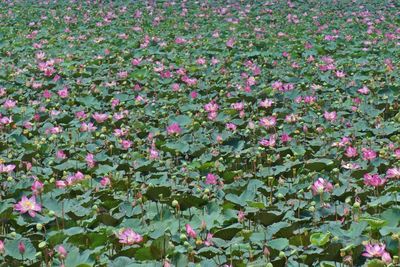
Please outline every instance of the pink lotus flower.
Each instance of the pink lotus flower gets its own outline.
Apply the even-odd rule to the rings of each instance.
[[[55,183],[56,187],[60,189],[61,188],[65,188],[67,186],[66,182],[61,180],[57,180]]]
[[[9,173],[13,171],[14,170],[16,166],[13,164],[6,165],[2,164],[0,164],[0,173]]]
[[[207,246],[211,246],[214,245],[213,240],[212,242],[213,235],[210,233],[208,233],[205,242],[204,240],[204,244]]]
[[[258,143],[262,146],[267,147],[274,147],[276,143],[276,136],[274,135],[272,135],[268,138],[270,139],[264,139],[266,138],[260,139],[262,140]]]
[[[284,143],[290,142],[292,140],[292,136],[291,138],[290,135],[286,133],[282,133],[281,138],[281,142]]]
[[[397,159],[400,159],[400,148],[399,148],[395,150],[394,155]]]
[[[274,104],[273,100],[266,98],[266,99],[260,102],[259,106],[264,108],[268,108],[270,107]]]
[[[219,108],[219,106],[216,102],[215,104],[215,101],[213,101],[209,102],[210,103],[204,105],[204,107],[205,111],[210,112],[217,112]]]
[[[96,130],[97,128],[98,127],[94,126],[94,124],[90,122],[88,123],[82,122],[81,124],[80,131],[83,132],[91,132]]]
[[[119,243],[127,245],[131,245],[139,243],[143,241],[143,237],[139,234],[135,232],[130,228],[124,228],[120,230],[118,230],[120,231],[116,234],[119,239]]]
[[[27,212],[31,217],[35,217],[36,216],[36,212],[40,212],[42,208],[41,207],[36,201],[35,196],[33,196],[30,198],[29,199],[25,196],[23,196],[21,200],[16,204],[14,206],[14,210],[18,211],[22,214],[26,213]]]
[[[372,160],[376,158],[377,157],[377,153],[373,150],[372,149],[362,148],[363,159],[366,160]]]
[[[245,217],[245,214],[241,209],[238,213],[238,222],[241,223],[244,221]]]
[[[169,135],[180,134],[182,130],[179,125],[178,123],[172,123],[172,124],[168,126],[166,130]]]
[[[234,123],[227,123],[226,126],[227,129],[233,131],[234,131],[238,128],[237,127]]]
[[[233,38],[231,38],[227,40],[226,45],[228,48],[233,48],[233,47],[235,43],[235,39]]]
[[[392,168],[391,168],[387,170],[386,175],[387,178],[394,178],[399,179],[400,177],[400,168],[396,167]]]
[[[96,112],[96,114],[95,112],[92,116],[92,118],[96,120],[96,122],[101,123],[102,123],[107,120],[109,116],[107,115],[109,114],[104,114]]]
[[[132,145],[133,143],[132,141],[128,140],[122,140],[121,143],[122,148],[125,150],[129,149]]]
[[[93,168],[95,165],[96,161],[94,159],[94,155],[90,153],[89,152],[86,156],[85,161],[86,159],[86,164],[87,164],[89,168]]]
[[[350,146],[346,148],[345,156],[350,158],[355,157],[358,155],[357,150],[357,149],[351,146]]]
[[[3,254],[5,250],[4,243],[1,239],[0,241],[0,254]]]
[[[186,232],[188,236],[192,238],[196,238],[197,236],[196,232],[194,231],[192,227],[188,224],[185,225],[186,228]]]
[[[331,192],[333,189],[333,185],[328,181],[322,178],[318,178],[317,181],[315,181],[311,188],[314,195],[322,194],[324,192]]]
[[[387,264],[388,264],[392,262],[392,259],[389,253],[388,252],[384,252],[382,255],[381,260]]]
[[[26,250],[26,247],[24,243],[23,242],[19,242],[18,247],[18,251],[19,249],[20,254],[24,254]]]
[[[105,187],[111,184],[111,179],[110,181],[109,177],[105,177],[107,176],[103,177],[100,181],[100,184],[104,187]]]
[[[260,119],[260,125],[263,126],[268,129],[275,126],[277,121],[276,117],[274,116],[268,116],[270,117],[265,117]]]
[[[208,173],[206,177],[206,182],[204,183],[209,184],[215,185],[216,183],[217,185],[217,176],[211,173]]]
[[[67,157],[64,151],[62,150],[58,150],[56,153],[56,158],[59,159],[63,159],[67,158]]]
[[[60,260],[61,259],[65,259],[66,258],[68,254],[64,246],[60,245],[56,248],[58,249],[56,250],[59,255]]]
[[[69,95],[68,89],[69,88],[65,87],[64,88],[60,90],[57,92],[60,97],[63,98],[67,98]]]
[[[378,174],[372,174],[372,175],[367,173],[367,174],[364,175],[364,184],[367,185],[377,187],[383,185],[386,181],[386,180],[381,178]]]
[[[357,92],[361,93],[359,94],[364,94],[365,95],[369,94],[370,90],[365,86],[363,86],[363,87],[357,90]]]
[[[43,185],[44,187],[43,183],[38,180],[35,180],[32,185],[31,188],[33,192],[34,195],[37,195],[43,192]]]
[[[386,245],[381,243],[379,244],[372,244],[368,243],[370,244],[365,245],[365,250],[363,254],[361,254],[365,257],[370,258],[378,257],[382,257],[384,253],[387,253],[385,249],[386,247]]]
[[[6,100],[3,104],[3,107],[6,109],[11,109],[15,107],[16,105],[16,101],[10,99]]]
[[[324,117],[327,121],[331,121],[331,122],[336,120],[337,116],[337,113],[335,111],[331,112],[325,111],[324,113]]]

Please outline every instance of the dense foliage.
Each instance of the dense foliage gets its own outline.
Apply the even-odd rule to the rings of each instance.
[[[191,1],[115,1],[2,1],[0,5],[0,227],[0,266],[178,266],[350,266],[393,266],[398,264],[400,249],[400,189],[400,117],[399,106],[400,6],[397,1]]]

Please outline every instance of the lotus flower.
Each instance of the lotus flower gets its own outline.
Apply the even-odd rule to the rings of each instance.
[[[186,224],[185,226],[187,235],[192,238],[196,238],[197,236],[197,234],[189,224]]]
[[[131,245],[142,242],[143,241],[143,237],[139,234],[135,232],[130,228],[122,228],[117,234],[118,239],[119,237],[119,243],[129,245]]]
[[[386,180],[381,178],[378,174],[372,174],[372,175],[367,173],[367,174],[364,175],[364,184],[367,185],[377,187],[383,185],[386,181]]]
[[[31,217],[35,217],[36,216],[36,212],[40,212],[41,211],[41,207],[36,201],[35,196],[33,196],[30,198],[29,199],[25,196],[23,196],[21,200],[21,201],[14,205],[14,210],[18,211],[22,214],[28,212],[28,213]]]
[[[318,178],[317,181],[315,181],[311,188],[314,195],[322,194],[324,192],[331,192],[333,189],[333,185],[328,181],[322,178]]]

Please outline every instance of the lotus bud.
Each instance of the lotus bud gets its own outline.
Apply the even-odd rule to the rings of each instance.
[[[281,252],[280,250],[279,255],[278,257],[281,258],[285,258],[285,254],[282,250]]]
[[[19,249],[20,254],[24,254],[26,250],[25,244],[23,242],[19,242],[18,247],[18,251]]]
[[[187,236],[185,234],[181,234],[180,236],[180,240],[183,241],[187,240]]]

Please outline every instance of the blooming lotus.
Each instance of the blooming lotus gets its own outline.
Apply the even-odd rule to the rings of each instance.
[[[318,178],[317,181],[315,181],[311,188],[314,195],[322,194],[324,192],[331,192],[333,189],[333,185],[328,181],[322,178]]]
[[[385,244],[380,243],[374,244],[370,244],[365,245],[365,250],[363,254],[361,254],[365,257],[369,258],[382,257],[382,260],[386,262],[390,259],[391,262],[391,259],[390,254],[385,250],[386,246]]]
[[[143,241],[143,237],[139,234],[135,232],[130,228],[123,228],[116,234],[119,239],[119,243],[127,245],[131,245],[142,242]]]
[[[217,184],[217,176],[211,173],[208,173],[206,177],[206,184],[213,184],[213,185]]]
[[[377,187],[383,185],[386,181],[386,180],[381,178],[378,174],[372,174],[372,175],[367,173],[367,174],[364,175],[364,184],[367,185]]]
[[[324,117],[327,121],[331,121],[331,122],[335,121],[337,117],[337,113],[335,111],[331,112],[325,111],[324,113]]]
[[[396,167],[395,168],[391,168],[387,170],[386,175],[387,178],[394,178],[399,179],[400,177],[400,168]]]
[[[167,127],[167,133],[170,135],[178,134],[181,133],[182,129],[180,127],[178,123],[173,123]]]
[[[42,208],[41,207],[36,201],[35,195],[28,199],[26,196],[23,196],[21,200],[21,201],[14,205],[14,210],[18,211],[22,214],[26,213],[27,212],[31,217],[35,217],[36,216],[36,212],[40,212]]]
[[[275,126],[277,120],[275,116],[268,116],[270,117],[265,117],[260,119],[260,125],[263,126],[268,129]]]
[[[358,155],[357,150],[357,149],[351,146],[350,146],[346,148],[345,156],[350,158],[355,157]]]
[[[366,160],[371,160],[376,158],[377,156],[376,152],[374,150],[365,148],[362,148],[363,159]]]

